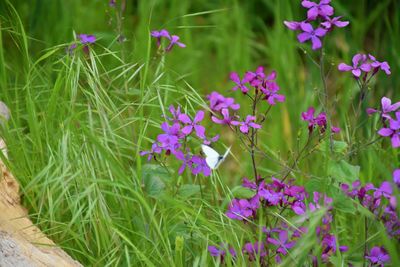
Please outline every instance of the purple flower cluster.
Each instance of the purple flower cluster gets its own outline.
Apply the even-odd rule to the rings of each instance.
[[[214,113],[211,118],[214,123],[226,125],[239,127],[240,132],[245,133],[243,134],[248,134],[250,128],[256,129],[260,129],[261,125],[256,123],[256,116],[247,115],[243,122],[238,115],[232,115],[240,109],[240,105],[236,103],[234,99],[229,97],[225,97],[217,92],[214,91],[209,95],[207,97],[209,101],[209,107]],[[215,115],[219,114],[219,116]]]
[[[372,212],[376,217],[379,220],[384,224],[388,234],[392,237],[400,241],[400,221],[397,215],[396,210],[397,203],[396,202],[396,198],[393,194],[392,186],[388,181],[383,181],[379,188],[370,183],[362,187],[360,181],[355,181],[351,186],[347,184],[342,184],[341,189],[350,197],[358,200],[360,204]]]
[[[181,112],[180,107],[175,108],[172,104],[169,108],[172,117],[165,118],[168,120],[161,124],[162,133],[158,135],[155,142],[154,142],[150,151],[144,151],[140,152],[140,156],[148,155],[148,160],[163,152],[167,155],[173,155],[182,163],[178,173],[182,174],[187,167],[192,173],[196,175],[201,173],[205,176],[209,176],[212,170],[208,167],[204,158],[198,155],[193,155],[184,144],[190,135],[196,137],[206,144],[217,141],[219,136],[216,136],[208,140],[205,133],[205,127],[200,124],[204,118],[204,111],[198,111],[192,120],[189,115]]]
[[[380,70],[385,71],[386,75],[390,75],[391,73],[389,64],[385,61],[380,63],[374,56],[370,55],[360,54],[355,54],[352,59],[352,65],[348,65],[344,63],[340,63],[338,66],[339,71],[346,72],[351,71],[355,79],[360,79],[361,77],[363,82],[367,82]]]
[[[315,115],[315,111],[314,107],[310,107],[307,111],[302,113],[301,116],[302,120],[308,122],[308,125],[309,133],[312,133],[314,129],[318,127],[319,128],[321,133],[324,133],[326,129],[327,124],[326,113],[322,112],[316,116]],[[332,126],[330,130],[334,133],[338,133],[340,132],[340,128],[338,127]]]
[[[295,21],[284,21],[284,24],[291,30],[299,30],[302,32],[297,36],[298,42],[303,43],[307,41],[311,41],[313,51],[322,48],[322,43],[321,39],[329,32],[333,30],[336,27],[341,28],[346,26],[350,23],[347,21],[341,21],[342,16],[333,17],[334,13],[334,8],[330,4],[331,0],[321,0],[318,4],[312,1],[302,0],[302,6],[307,9],[307,19],[303,21],[299,22]],[[314,23],[314,26],[311,24]]]
[[[256,92],[256,93],[260,93],[260,98],[266,100],[270,105],[274,105],[278,102],[284,102],[286,97],[277,93],[281,89],[276,82],[277,73],[273,70],[268,76],[264,72],[264,67],[260,66],[254,71],[247,71],[245,74],[243,79],[240,79],[240,76],[235,72],[230,73],[230,78],[236,85],[231,89],[234,91],[240,89],[243,94],[248,94],[250,90],[249,88],[253,88]]]
[[[176,35],[171,35],[167,30],[163,29],[159,31],[157,31],[155,30],[151,32],[151,36],[157,39],[157,46],[160,47],[161,45],[162,39],[167,39],[169,42],[165,50],[167,52],[171,51],[171,50],[175,45],[181,47],[181,48],[185,48],[187,46],[178,40],[180,40],[180,37]]]
[[[318,192],[314,192],[312,201],[306,206],[308,195],[304,187],[293,185],[291,181],[287,183],[273,177],[271,183],[266,183],[264,179],[259,178],[255,183],[244,177],[242,186],[255,192],[251,198],[245,199],[233,199],[228,208],[226,215],[230,219],[242,221],[245,223],[252,220],[256,220],[259,209],[264,208],[270,210],[273,208],[280,210],[280,214],[284,211],[291,212],[304,218],[303,222],[308,220],[310,215],[317,210],[325,208],[326,212],[322,219],[321,226],[317,227],[316,234],[322,247],[322,252],[321,257],[324,262],[328,261],[330,256],[336,253],[337,247],[336,237],[330,233],[330,225],[333,221],[332,206],[332,199]],[[307,227],[302,226],[298,228],[294,228],[282,223],[279,227],[269,228],[264,227],[263,231],[266,235],[262,241],[258,241],[254,243],[246,243],[242,249],[242,253],[248,255],[249,261],[259,260],[261,265],[267,260],[267,256],[274,256],[277,263],[281,262],[283,257],[287,255],[289,250],[295,246],[297,241],[302,235],[308,231]],[[209,247],[210,255],[221,257],[226,252],[215,254],[216,247]],[[339,247],[340,252],[347,251],[347,247],[343,246]],[[318,259],[313,255],[309,255],[313,258]]]

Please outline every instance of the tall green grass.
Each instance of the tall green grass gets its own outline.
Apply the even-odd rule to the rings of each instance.
[[[301,19],[301,12],[298,1],[133,1],[127,5],[121,30],[128,41],[117,43],[116,17],[105,1],[65,1],[37,0],[31,1],[0,2],[0,99],[10,107],[13,116],[2,133],[9,147],[10,160],[7,164],[21,183],[23,201],[35,223],[59,245],[79,261],[88,266],[208,266],[216,263],[208,254],[206,245],[226,242],[239,249],[243,242],[256,239],[250,229],[227,219],[223,214],[232,195],[231,191],[251,169],[240,146],[233,146],[233,156],[221,168],[219,175],[207,180],[201,177],[178,176],[176,163],[168,162],[171,168],[146,164],[146,159],[139,156],[139,151],[148,149],[156,134],[163,115],[170,104],[179,104],[190,113],[205,105],[204,96],[214,90],[227,94],[232,86],[227,82],[228,72],[252,69],[261,64],[278,71],[278,82],[287,98],[287,102],[273,109],[261,144],[275,159],[260,162],[264,175],[278,174],[282,169],[276,162],[286,164],[306,131],[298,115],[309,106],[317,104],[316,88],[321,87],[317,69],[303,51],[308,46],[299,46],[293,33],[284,28],[282,20]],[[349,61],[353,54],[360,51],[370,52],[391,64],[393,74],[388,78],[381,77],[371,89],[369,103],[374,106],[384,94],[398,100],[400,57],[400,8],[397,1],[334,1],[335,9],[352,22],[350,28],[336,31],[330,38],[326,51],[332,70],[329,77],[330,95],[336,104],[333,118],[345,128],[357,92],[351,78],[337,73],[336,65],[340,60]],[[365,182],[378,182],[391,178],[391,171],[399,165],[397,152],[375,143],[350,160],[361,167],[360,179]],[[149,30],[165,28],[180,35],[187,48],[173,51],[164,58],[157,55]],[[363,234],[363,224],[344,215],[336,220],[335,227],[344,242],[355,251],[364,244],[359,239],[344,235],[345,230],[356,236]],[[100,38],[88,56],[78,50],[74,56],[67,55],[64,50],[74,37],[74,33],[93,33]],[[303,162],[293,175],[303,184],[312,177],[324,178],[316,157],[311,155],[311,160]],[[400,265],[395,244],[391,243],[381,225],[376,225],[376,235],[371,236],[370,243],[385,244],[391,253],[393,266]],[[311,236],[306,236],[302,246],[294,250],[291,264],[301,265],[310,247],[315,243]],[[209,132],[222,134],[222,143],[230,144],[235,136],[215,126]],[[372,121],[366,134],[371,140],[375,125]],[[238,258],[238,265],[245,265],[245,258]],[[348,139],[345,130],[340,138]]]

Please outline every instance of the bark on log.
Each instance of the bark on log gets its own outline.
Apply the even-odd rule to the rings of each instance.
[[[0,170],[1,174],[0,179],[0,266],[4,267],[13,266],[11,267],[51,266],[65,266],[70,267],[82,266],[80,263],[74,260],[60,248],[55,245],[53,241],[46,237],[37,226],[35,226],[29,218],[26,209],[20,204],[19,189],[19,185],[17,181],[7,168],[2,160],[0,160]],[[0,148],[7,157],[6,145],[0,137]],[[0,106],[0,113],[2,113],[4,107]]]

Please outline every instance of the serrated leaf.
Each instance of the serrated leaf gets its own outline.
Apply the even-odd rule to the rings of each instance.
[[[333,144],[333,150],[334,152],[343,154],[344,153],[347,151],[348,145],[346,142],[342,141],[335,141],[334,139]],[[321,143],[318,148],[321,151],[325,152],[330,151],[330,141],[324,140],[326,141],[321,142]]]
[[[313,178],[306,182],[305,187],[306,191],[310,193],[315,192],[319,192],[323,193],[326,185],[326,180],[318,178]]]
[[[200,191],[200,186],[198,185],[189,184],[185,184],[181,186],[180,187],[178,191],[178,195],[184,198],[188,198],[199,193]]]
[[[360,168],[359,166],[355,166],[350,164],[344,160],[339,160],[341,161],[332,161],[329,163],[328,170],[328,174],[333,177],[336,181],[346,183],[351,183],[359,179]]]
[[[147,164],[143,166],[142,171],[142,180],[144,187],[145,192],[150,196],[157,198],[161,195],[165,188],[165,183],[164,181],[169,179],[170,178],[168,173],[165,169],[158,165],[152,164]]]
[[[252,190],[248,188],[246,188],[242,186],[237,186],[232,189],[233,196],[236,198],[243,199],[247,199],[253,197],[255,194],[256,193]]]
[[[334,203],[333,204],[334,208],[345,213],[349,213],[354,214],[357,210],[357,209],[354,202],[351,198],[347,196],[339,189],[335,187],[329,187],[328,192],[329,196],[330,196],[334,199]]]

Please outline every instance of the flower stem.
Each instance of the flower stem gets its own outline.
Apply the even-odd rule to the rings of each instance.
[[[258,176],[256,167],[255,156],[255,141],[256,133],[257,133],[256,129],[252,128],[251,131],[251,145],[250,143],[251,152],[252,164],[254,175],[254,180],[257,181],[257,176]],[[258,90],[257,91],[256,89],[255,94],[252,107],[252,115],[255,116],[256,116],[256,107],[258,99],[257,100]]]
[[[331,132],[331,124],[332,126],[331,116],[329,110],[328,88],[327,87],[325,72],[324,63],[324,55],[323,50],[321,47],[320,54],[320,60],[319,64],[320,74],[322,82],[324,92],[323,93],[324,97],[322,103],[321,103],[326,114],[327,122],[327,128],[326,130],[329,135],[330,141],[330,151],[333,152],[333,136]]]

